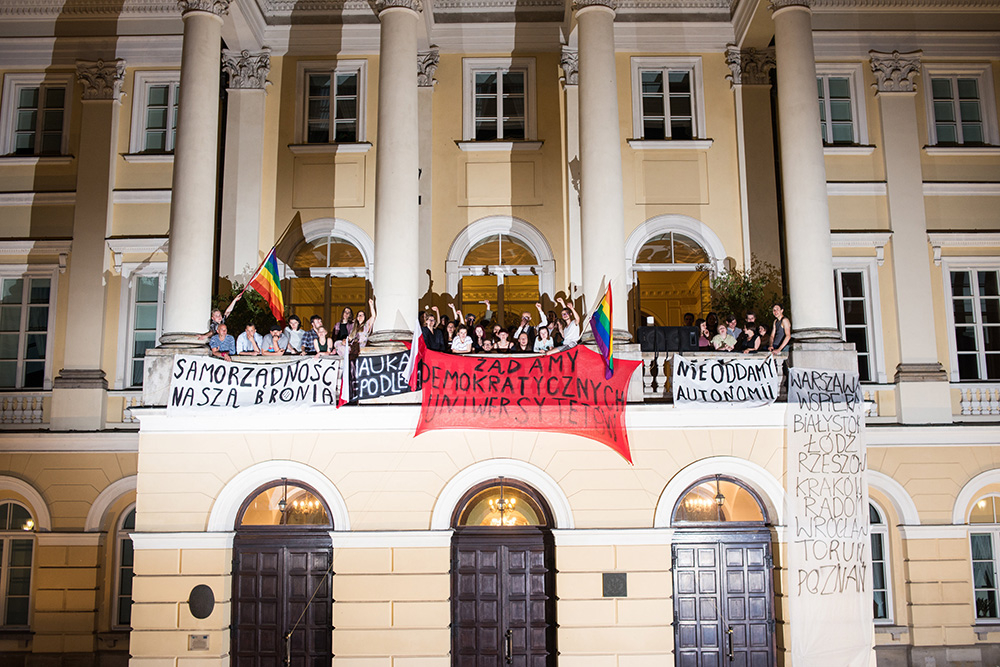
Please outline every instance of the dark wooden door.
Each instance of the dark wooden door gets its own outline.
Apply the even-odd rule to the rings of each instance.
[[[284,637],[295,626],[290,639],[291,667],[329,667],[332,659],[332,573],[330,568],[332,548],[329,536],[313,535],[292,536],[283,535],[253,538],[237,537],[234,546],[232,657],[234,667],[277,667],[284,664],[286,647]]]
[[[554,608],[555,607],[553,553],[550,532],[535,528],[463,528],[456,531],[452,549],[452,664],[456,667],[548,667],[556,665]]]
[[[686,542],[673,544],[675,654],[677,667],[773,667],[775,663],[772,570],[769,534],[736,533],[712,542]]]

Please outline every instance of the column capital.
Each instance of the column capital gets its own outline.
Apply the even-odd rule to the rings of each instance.
[[[760,49],[750,48],[741,50],[736,45],[728,45],[726,51],[726,62],[732,72],[726,78],[732,86],[741,85],[770,85],[769,72],[775,68],[775,54],[773,49]]]
[[[77,61],[77,78],[83,87],[83,100],[112,100],[121,102],[121,89],[125,73],[126,63],[123,58],[110,61],[99,60],[95,61]]]
[[[398,8],[402,8],[409,9],[415,12],[420,12],[422,8],[420,0],[375,0],[375,8],[377,13],[380,14],[387,9]]]
[[[768,8],[772,13],[784,8],[795,6],[803,7],[810,10],[812,6],[812,0],[773,0],[768,4]]]
[[[222,56],[222,68],[229,77],[228,89],[264,89],[267,83],[267,78],[270,68],[270,50],[267,46],[260,51],[252,52],[248,50],[243,50],[239,52],[225,49]]]
[[[873,50],[868,52],[871,60],[871,68],[876,77],[875,89],[878,93],[901,92],[912,93],[916,90],[915,79],[920,72],[920,62],[922,51],[917,51],[901,54],[898,50],[891,53],[878,52]]]
[[[199,11],[211,13],[221,17],[226,16],[229,12],[229,7],[232,0],[178,0],[178,4],[183,14],[194,11]]]
[[[576,11],[590,7],[598,6],[599,7],[605,7],[613,11],[616,11],[618,7],[618,0],[574,0],[573,5],[573,10]]]
[[[417,83],[418,87],[426,87],[433,88],[437,81],[434,76],[439,63],[439,51],[437,47],[431,47],[430,51],[418,52],[417,57]]]
[[[561,52],[560,67],[563,69],[565,85],[578,85],[579,73],[579,55],[577,50],[564,46]]]

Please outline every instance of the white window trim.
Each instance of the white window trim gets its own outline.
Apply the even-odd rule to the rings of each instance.
[[[115,554],[113,566],[115,574],[111,605],[111,627],[117,629],[127,629],[131,626],[120,625],[118,617],[118,599],[120,595],[121,583],[122,541],[125,536],[131,538],[131,533],[123,529],[122,525],[128,514],[136,509],[136,504],[132,503],[121,512],[116,523],[115,538]]]
[[[36,560],[38,548],[38,542],[35,536],[38,529],[38,522],[31,510],[26,504],[8,497],[0,500],[0,505],[10,503],[17,505],[26,510],[31,518],[35,523],[35,530],[30,532],[0,529],[0,542],[4,560],[0,564],[0,630],[15,631],[31,627],[34,615],[34,592],[36,584],[36,572],[34,567]],[[13,625],[9,626],[4,624],[7,610],[8,567],[6,558],[9,552],[6,545],[10,542],[19,539],[32,539],[31,564],[30,568],[28,617],[26,625]]]
[[[855,146],[865,147],[869,146],[869,138],[863,69],[863,63],[816,63],[817,77],[847,77],[849,81]],[[830,149],[847,148],[851,145],[839,144],[826,144],[824,136],[824,147]]]
[[[884,342],[881,314],[882,313],[879,289],[878,270],[878,259],[873,257],[853,257],[833,256],[833,266],[835,274],[845,270],[850,271],[858,271],[862,273],[866,295],[867,316],[870,328],[869,335],[869,351],[873,373],[870,383],[887,384],[887,374],[885,368]],[[838,312],[841,306],[839,297],[840,293],[839,281],[835,280],[835,286]],[[841,328],[842,336],[845,331]]]
[[[57,265],[30,265],[23,264],[19,265],[0,265],[0,279],[7,278],[50,278],[50,297],[47,330],[43,386],[39,388],[22,388],[15,391],[47,391],[52,389],[52,366],[54,353],[55,333],[54,327],[58,302],[58,277],[60,270]]]
[[[475,140],[475,125],[474,121],[475,75],[477,71],[504,69],[526,70],[525,91],[525,141],[537,141],[537,123],[535,81],[535,59],[531,57],[516,57],[514,58],[463,58],[463,141],[480,144],[493,142],[483,142]]]
[[[953,297],[950,276],[951,271],[974,270],[984,269],[993,270],[1000,270],[1000,257],[957,257],[953,258],[942,258],[941,263],[942,270],[943,292],[945,299],[945,312],[950,363],[950,381],[954,383],[960,382],[958,365],[957,348],[955,341],[955,325],[953,307]],[[988,380],[967,381],[967,383],[980,382],[984,383],[991,382]]]
[[[122,285],[121,289],[119,318],[118,359],[115,381],[115,388],[121,390],[130,389],[135,386],[125,380],[130,379],[135,308],[136,280],[137,276],[155,276],[160,278],[159,286],[162,300],[167,270],[167,262],[123,262],[120,269]],[[157,313],[157,321],[158,338],[162,331],[163,307]]]
[[[705,111],[703,66],[701,57],[655,57],[637,56],[631,58],[632,100],[633,140],[645,141],[643,132],[642,117],[640,71],[651,69],[689,69],[692,73],[692,87],[694,121],[693,125],[695,134],[692,140],[668,140],[689,143],[699,142],[697,148],[704,148],[702,142],[707,139],[707,119]]]
[[[305,102],[308,90],[307,83],[307,74],[316,72],[345,73],[357,72],[358,76],[358,132],[357,141],[350,144],[362,144],[366,142],[367,90],[367,60],[360,59],[356,60],[334,60],[302,61],[297,64],[296,77],[294,144],[315,146],[338,145],[334,143],[326,144],[306,144],[306,115],[308,111]]]
[[[922,64],[923,76],[923,95],[925,103],[929,148],[937,145],[934,108],[931,80],[936,77],[956,77],[977,78],[979,83],[980,103],[985,143],[991,146],[1000,145],[1000,133],[998,129],[996,101],[994,89],[992,67],[990,63],[970,63],[966,64],[944,63],[924,63]],[[946,147],[955,150],[961,150],[964,145]],[[982,148],[978,145],[972,145],[968,148]]]
[[[891,543],[889,537],[889,531],[888,516],[880,504],[869,498],[869,503],[876,509],[883,523],[869,526],[869,535],[878,534],[882,536],[882,545],[884,569],[884,575],[886,587],[886,605],[887,617],[873,620],[876,625],[892,625],[894,621],[893,590],[893,585],[891,555]],[[874,583],[872,592],[874,596]]]
[[[20,88],[38,86],[43,84],[49,86],[65,86],[63,117],[62,142],[60,156],[68,155],[70,118],[73,103],[73,75],[69,73],[56,73],[32,72],[30,73],[8,73],[4,75],[0,113],[0,156],[12,156],[14,151],[14,129],[16,125],[16,112],[17,92]],[[60,157],[35,154],[31,156],[16,156],[22,158],[35,158]]]
[[[974,625],[992,625],[1000,623],[1000,608],[997,617],[978,617],[975,607],[976,601],[976,594],[974,562],[971,545],[972,533],[987,533],[991,535],[991,545],[993,550],[992,559],[994,570],[994,578],[1000,573],[1000,524],[994,523],[970,523],[971,510],[981,500],[988,498],[995,498],[1000,499],[1000,494],[987,493],[976,496],[975,501],[969,505],[969,509],[965,517],[965,522],[968,526],[968,542],[970,558],[969,580],[971,584],[971,599],[973,610]],[[998,598],[998,607],[1000,607],[1000,583],[996,587]]]
[[[168,161],[172,158],[173,150],[160,153],[145,153],[146,112],[148,104],[148,90],[151,85],[179,84],[180,78],[180,72],[176,70],[164,70],[162,71],[137,71],[134,76],[132,91],[132,103],[129,154],[133,162],[154,161]],[[143,160],[147,156],[152,159]],[[139,156],[137,160],[134,156]]]

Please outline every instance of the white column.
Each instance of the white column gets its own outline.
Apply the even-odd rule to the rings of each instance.
[[[112,219],[112,192],[114,187],[121,91],[126,66],[124,60],[102,61],[77,63],[77,77],[83,88],[80,149],[76,188],[77,196],[74,212],[72,251],[70,256],[67,319],[71,324],[65,337],[63,367],[53,382],[51,425],[54,430],[97,430],[104,427],[108,385],[102,365],[106,308],[105,279],[108,255],[106,243]]]
[[[261,223],[261,207],[264,131],[267,76],[270,68],[269,49],[259,52],[224,50],[222,66],[229,77],[226,122],[225,169],[223,174],[219,270],[220,275],[245,282],[260,262],[259,234]]]
[[[882,147],[885,160],[889,216],[893,233],[891,245],[900,356],[895,375],[898,420],[905,423],[951,422],[952,412],[947,374],[938,360],[936,338],[932,335],[914,335],[915,331],[926,330],[927,314],[933,312],[932,287],[920,153],[921,137],[917,122],[915,80],[919,74],[921,53],[880,53],[871,51],[871,67],[877,78],[876,91],[881,117]]]
[[[560,64],[564,72],[563,82],[565,95],[566,135],[566,176],[567,180],[566,189],[568,195],[567,208],[567,245],[566,252],[569,284],[581,287],[583,280],[581,227],[580,174],[579,51],[568,47],[563,47]]]
[[[228,12],[229,0],[179,0],[184,26],[177,136],[174,158],[168,269],[165,290],[162,345],[199,346],[196,336],[205,330],[210,311],[213,280],[215,214],[216,210],[221,38],[222,18]]]
[[[374,234],[375,248],[373,287],[378,314],[372,343],[382,343],[410,340],[418,309],[419,289],[419,157],[417,80],[416,76],[418,8],[416,0],[384,0],[377,3],[381,25],[380,35]]]
[[[627,342],[630,338],[627,328],[627,282],[625,278],[625,249],[621,143],[614,41],[614,21],[616,4],[614,0],[583,0],[575,4],[579,38],[579,100],[581,207],[581,246],[585,307],[592,307],[601,296],[601,281],[611,282],[613,291],[613,317],[616,340]]]
[[[827,188],[817,95],[816,72],[809,0],[776,0],[771,5],[775,30],[778,111],[782,185],[784,202],[787,278],[791,299],[790,315],[794,337],[797,343],[840,341],[841,337],[837,326]]]

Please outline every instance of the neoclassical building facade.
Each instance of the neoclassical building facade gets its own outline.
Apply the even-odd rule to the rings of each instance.
[[[639,348],[638,326],[676,326],[711,309],[712,279],[760,260],[780,267],[794,341],[782,359],[789,367],[858,371],[864,396],[871,610],[852,620],[872,629],[873,648],[854,664],[988,666],[1000,661],[1000,507],[1000,127],[1000,10],[992,0],[495,0],[0,0],[0,663],[17,667],[337,665],[345,667],[545,666],[583,667],[839,665],[828,656],[798,657],[791,604],[788,404],[700,410],[671,403],[666,357]],[[610,284],[618,356],[640,361],[625,414],[634,465],[600,443],[557,431],[449,430],[417,434],[419,393],[328,409],[179,413],[166,409],[172,364],[178,354],[200,354],[213,299],[246,280],[276,244],[286,311],[335,323],[344,307],[378,310],[368,353],[401,349],[420,311],[450,306],[479,317],[489,308],[508,325],[561,297],[590,308]]]

